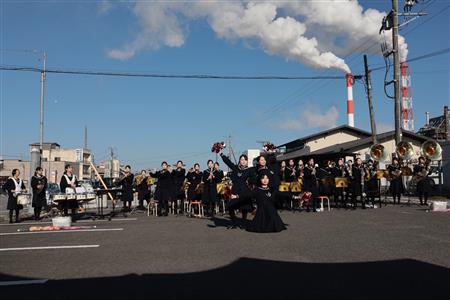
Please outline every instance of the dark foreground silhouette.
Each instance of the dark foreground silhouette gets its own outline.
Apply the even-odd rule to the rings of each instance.
[[[414,260],[401,260],[359,263],[306,263],[284,262],[242,258],[226,266],[204,272],[180,274],[161,274],[129,275],[113,277],[75,279],[65,280],[50,280],[46,284],[13,286],[0,286],[1,299],[152,299],[318,299],[450,299],[450,269]],[[21,278],[0,274],[0,281],[33,279],[31,278]]]

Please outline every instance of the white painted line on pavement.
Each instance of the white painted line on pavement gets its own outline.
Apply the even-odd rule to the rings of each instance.
[[[65,230],[45,231],[36,231],[18,232],[4,233],[0,233],[0,236],[19,235],[30,234],[40,234],[59,233],[63,233],[82,232],[88,232],[117,231],[121,231],[124,229],[122,228],[106,228],[104,229],[85,229],[69,230]]]
[[[16,223],[8,224],[10,223],[4,224],[0,224],[0,226],[20,226],[33,225],[52,224],[52,222],[24,222],[22,223]],[[78,224],[86,223],[99,222],[110,222],[109,220],[105,219],[98,219],[96,220],[79,220],[75,223]],[[118,219],[113,219],[110,221],[135,221],[138,219],[136,218],[122,218]]]
[[[60,249],[70,249],[89,248],[96,248],[100,246],[101,245],[75,245],[71,246],[55,246],[35,247],[29,247],[9,248],[0,248],[0,251],[15,251],[34,250],[41,250]]]
[[[40,280],[28,280],[10,281],[0,281],[0,286],[4,286],[21,285],[40,284],[44,284],[48,282],[48,279],[42,279]]]

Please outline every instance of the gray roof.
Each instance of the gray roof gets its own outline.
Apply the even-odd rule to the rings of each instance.
[[[280,145],[277,147],[282,147],[291,144],[297,144],[304,143],[312,139],[316,139],[322,137],[322,136],[326,136],[339,131],[345,131],[354,133],[368,137],[372,134],[368,132],[357,128],[346,125],[342,125],[333,128],[316,133],[312,134],[296,140]]]
[[[325,148],[320,149],[311,153],[311,155],[315,155],[334,154],[339,153],[348,152],[353,149],[368,146],[373,143],[371,137],[365,138],[340,144],[336,144]],[[423,143],[424,141],[429,140],[427,137],[408,131],[402,130],[402,136],[417,140]],[[377,134],[377,141],[380,142],[395,138],[395,131],[389,131],[381,134]]]

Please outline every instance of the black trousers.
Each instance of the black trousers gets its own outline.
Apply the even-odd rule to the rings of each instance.
[[[14,209],[10,209],[9,212],[9,220],[11,224],[13,221],[13,213],[15,210],[15,218],[17,223],[20,219],[19,218],[20,209],[18,208]]]
[[[336,187],[334,191],[334,199],[336,206],[337,207],[341,207],[345,206],[345,201],[346,203],[344,196],[344,188],[340,187]]]

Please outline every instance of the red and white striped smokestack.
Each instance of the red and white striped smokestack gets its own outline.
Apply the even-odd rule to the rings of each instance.
[[[346,74],[347,92],[347,118],[347,122],[348,126],[354,127],[354,114],[353,95],[353,87],[352,89],[353,81],[353,77],[351,73]]]

